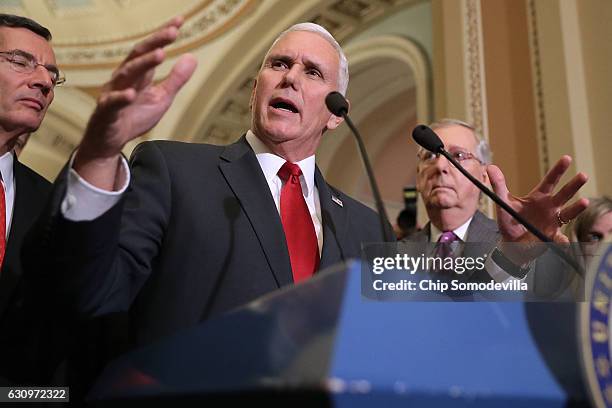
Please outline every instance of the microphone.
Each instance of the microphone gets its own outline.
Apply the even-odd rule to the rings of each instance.
[[[328,94],[326,98],[326,105],[331,113],[338,117],[342,117],[348,113],[348,106],[349,108],[348,102],[343,95],[335,91]]]
[[[388,224],[388,218],[370,163],[362,138],[348,115],[348,102],[343,95],[335,91],[328,94],[325,100],[327,107],[332,114],[338,117],[343,117],[356,139],[362,160],[364,164],[370,185],[375,201],[379,216],[382,235],[386,241],[391,242],[395,240],[386,227]]]
[[[436,133],[431,129],[427,126],[423,125],[419,125],[415,127],[412,133],[413,139],[421,146],[427,150],[434,153],[441,153],[444,149],[444,145]]]
[[[413,130],[412,135],[415,142],[430,152],[443,155],[455,167],[484,193],[522,225],[530,232],[543,242],[548,243],[553,243],[550,239],[523,217],[519,214],[496,194],[488,188],[473,176],[445,150],[443,143],[437,134],[430,128],[424,125],[418,125]],[[582,269],[575,260],[555,245],[550,246],[550,248],[576,270],[580,272]]]

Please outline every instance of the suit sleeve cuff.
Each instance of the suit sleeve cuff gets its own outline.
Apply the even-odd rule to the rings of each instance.
[[[523,267],[519,267],[515,265],[509,260],[503,256],[503,253],[496,248],[494,248],[485,261],[485,268],[491,277],[497,282],[502,283],[513,279],[516,280],[523,281],[532,267],[532,262]]]
[[[125,177],[125,184],[117,191],[107,191],[94,186],[81,177],[72,167],[76,151],[70,159],[67,183],[67,190],[61,204],[61,211],[63,216],[67,219],[73,221],[90,221],[97,218],[106,212],[118,202],[130,183],[130,173],[128,164],[124,157],[121,157],[122,167]]]

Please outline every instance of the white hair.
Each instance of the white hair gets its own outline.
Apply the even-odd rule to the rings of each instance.
[[[474,126],[466,122],[456,119],[445,118],[430,124],[429,126],[432,130],[451,127],[454,126],[460,126],[469,129],[472,133],[476,142],[476,150],[475,154],[482,164],[491,164],[492,160],[492,153],[488,142],[477,134]],[[418,154],[422,149],[420,147]]]
[[[281,33],[274,41],[268,50],[261,67],[263,67],[271,50],[280,39],[285,35],[291,32],[299,31],[303,31],[315,33],[321,36],[333,46],[337,53],[339,58],[338,87],[338,92],[345,96],[348,86],[349,78],[348,65],[348,61],[341,47],[329,31],[328,31],[323,27],[314,23],[307,22],[293,25]]]

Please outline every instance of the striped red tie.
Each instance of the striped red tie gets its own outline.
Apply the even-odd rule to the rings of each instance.
[[[294,282],[296,283],[306,279],[313,275],[317,268],[320,260],[317,238],[312,219],[303,195],[300,180],[301,170],[298,165],[286,161],[277,174],[284,183],[281,191],[280,204],[280,213],[288,247],[293,274]]]

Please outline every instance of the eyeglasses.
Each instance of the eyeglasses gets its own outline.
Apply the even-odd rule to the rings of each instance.
[[[66,79],[64,74],[54,65],[42,64],[37,61],[33,55],[21,50],[8,51],[0,52],[0,56],[4,57],[9,62],[12,69],[17,72],[26,74],[33,73],[38,66],[42,66],[49,72],[53,86],[60,86],[65,83]]]
[[[472,153],[470,152],[459,150],[453,150],[448,153],[458,162],[460,162],[468,160],[473,159],[477,161],[482,164],[482,161]],[[421,163],[425,165],[431,165],[441,155],[426,150],[422,150],[417,156]]]

